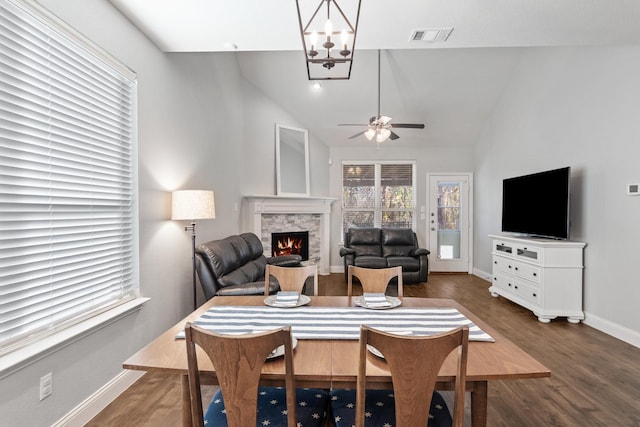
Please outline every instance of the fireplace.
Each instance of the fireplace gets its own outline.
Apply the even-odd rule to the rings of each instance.
[[[272,256],[291,255],[301,255],[303,262],[309,259],[309,231],[297,231],[295,232],[279,232],[271,233],[271,240]]]
[[[308,252],[308,261],[318,265],[318,273],[322,275],[330,274],[330,223],[331,205],[337,199],[325,197],[290,197],[270,195],[266,196],[245,196],[243,200],[242,215],[242,230],[252,232],[260,237],[263,243],[264,255],[268,257],[273,253],[271,246],[272,233],[296,230],[305,230],[309,231]]]

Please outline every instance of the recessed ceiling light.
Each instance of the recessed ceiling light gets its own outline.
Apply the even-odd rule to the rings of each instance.
[[[426,30],[424,31],[422,40],[427,41],[434,41],[438,38],[439,30],[431,29],[430,30]]]
[[[312,90],[317,92],[322,90],[322,83],[319,81],[314,81],[311,85]]]

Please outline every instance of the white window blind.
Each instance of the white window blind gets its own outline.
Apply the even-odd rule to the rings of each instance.
[[[342,201],[343,233],[351,227],[378,227],[415,228],[415,164],[411,162],[343,162],[343,192]]]
[[[95,52],[95,46],[78,40],[77,34],[69,32],[15,1],[0,0],[0,354],[132,299],[137,293],[136,211],[135,198],[135,114],[136,86],[135,75],[126,75]]]

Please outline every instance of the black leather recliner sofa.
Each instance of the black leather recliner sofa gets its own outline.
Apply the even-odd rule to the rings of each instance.
[[[239,235],[233,235],[223,239],[210,241],[199,245],[196,249],[196,269],[207,301],[217,295],[263,295],[265,286],[264,279],[265,268],[268,263],[283,266],[300,266],[301,255],[291,255],[272,257],[264,257],[262,243],[254,233],[243,233]],[[278,281],[272,280],[270,284],[270,293],[276,293],[279,289]]]
[[[353,265],[368,268],[381,268],[402,266],[403,282],[408,283],[426,282],[428,277],[428,257],[430,250],[419,248],[416,234],[410,229],[386,228],[350,228],[345,235],[344,247],[340,249],[340,255],[344,258],[345,280],[347,280],[348,265]]]

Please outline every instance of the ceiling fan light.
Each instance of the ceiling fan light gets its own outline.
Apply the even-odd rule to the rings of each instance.
[[[383,129],[379,130],[377,135],[376,138],[376,142],[378,142],[378,143],[386,141],[389,137],[391,133],[392,132],[388,129]]]
[[[370,141],[376,136],[376,132],[375,130],[371,128],[364,132],[364,136]]]

